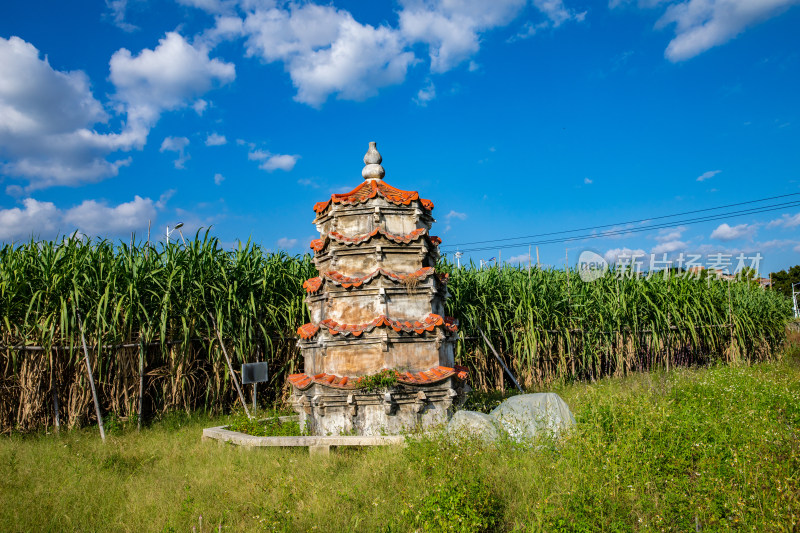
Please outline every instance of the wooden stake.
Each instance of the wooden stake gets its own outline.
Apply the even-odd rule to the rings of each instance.
[[[60,415],[59,411],[60,411],[57,393],[55,386],[52,390],[52,396],[54,412],[54,421],[56,434],[60,432]]]
[[[144,339],[140,336],[139,355],[140,355],[139,362],[139,397],[138,408],[137,431],[140,431],[142,426],[143,406],[144,378]]]
[[[145,339],[140,335],[139,350],[140,354],[139,365],[139,387],[137,431],[140,431],[142,426],[143,408],[144,380],[144,347]],[[151,221],[148,221],[148,237],[145,252],[145,256],[146,260],[149,259],[150,237]]]
[[[58,382],[57,377],[55,374],[55,370],[53,356],[53,350],[51,346],[50,353],[50,384],[54,415],[54,428],[56,433],[59,433],[60,429],[60,412],[57,394],[57,386]]]
[[[228,366],[231,374],[231,378],[235,386],[241,403],[242,403],[245,413],[248,418],[251,418],[251,416],[244,398],[244,395],[233,370],[231,361],[229,357],[219,329],[212,315],[209,314],[210,317],[215,330]]]
[[[76,314],[80,331],[84,354],[85,354],[85,361],[87,372],[89,379],[99,428],[102,441],[105,442],[105,435],[103,421],[100,410],[100,408],[92,373],[90,360],[83,329],[81,315],[79,311],[75,309]]]
[[[536,248],[537,265],[537,269],[538,269],[542,268],[540,266],[539,253],[539,249],[537,245]]]
[[[735,347],[737,353],[731,353],[737,359],[733,362],[738,362],[738,345],[734,345],[735,339],[735,331],[732,312],[732,308],[731,289],[730,290],[731,281],[729,278],[727,281],[728,305],[728,317],[729,321],[730,335],[731,345]]]
[[[566,339],[568,356],[570,360],[570,366],[573,376],[575,376],[575,363],[571,351],[571,339],[569,336],[572,329],[571,312],[570,274],[570,270],[568,256],[568,248],[565,248],[565,261],[567,280],[568,311],[567,309],[568,326],[567,337]]]
[[[252,400],[253,408],[252,406],[254,417],[257,412],[257,382],[253,382]],[[257,345],[256,349],[256,353],[255,362],[260,362],[260,345]]]
[[[484,340],[490,348],[496,358],[506,373],[510,378],[516,387],[520,392],[525,393],[521,387],[512,373],[493,346],[481,328],[476,324],[477,329],[481,334]]]

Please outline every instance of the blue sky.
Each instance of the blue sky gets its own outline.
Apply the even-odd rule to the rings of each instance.
[[[294,3],[253,0],[116,0],[76,3],[7,0],[0,5],[0,240],[7,242],[79,232],[118,239],[146,235],[149,220],[156,235],[180,221],[188,234],[207,226],[228,246],[249,238],[271,249],[303,254],[314,235],[312,204],[358,185],[368,141],[378,141],[388,183],[433,199],[444,251],[458,245],[467,258],[527,261],[528,245],[542,237],[492,243],[499,239],[636,221],[605,237],[539,245],[541,263],[558,266],[589,248],[611,259],[624,252],[762,254],[761,270],[780,270],[800,262],[800,206],[791,206],[694,224],[680,223],[689,216],[651,221],[651,217],[800,192],[800,33],[800,8],[791,0],[613,0],[609,3],[562,0],[437,1]],[[755,207],[800,200],[797,195],[750,206]]]

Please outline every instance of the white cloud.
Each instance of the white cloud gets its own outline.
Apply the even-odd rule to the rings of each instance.
[[[237,16],[219,16],[215,18],[215,25],[198,36],[195,42],[202,43],[208,48],[212,48],[223,41],[236,39],[245,35],[243,24],[243,20]]]
[[[591,185],[593,182],[593,180],[587,177],[587,178],[584,179],[584,184],[589,185]]]
[[[625,239],[630,237],[635,234],[632,230],[647,224],[649,221],[643,221],[637,225],[631,223],[620,225],[615,225],[610,228],[601,230],[593,230],[590,234],[598,236],[594,238],[609,239]]]
[[[507,40],[509,43],[530,38],[536,35],[539,31],[550,27],[550,21],[545,21],[534,23],[529,21],[524,24],[519,32]]]
[[[452,228],[451,223],[452,219],[465,220],[468,218],[466,213],[459,212],[452,210],[447,214],[445,215],[446,225],[443,231],[443,234],[447,232]]]
[[[459,220],[467,220],[467,213],[460,213],[457,211],[451,209],[450,212],[445,215],[444,218],[447,222],[447,224],[442,232],[442,233],[446,233],[451,230],[453,226],[449,223],[455,218]]]
[[[783,239],[774,239],[769,241],[756,243],[750,248],[763,251],[766,250],[781,249],[785,249],[794,246],[800,245],[800,241],[795,240]]]
[[[248,153],[248,159],[251,160],[261,161],[258,168],[270,172],[277,170],[291,171],[295,165],[300,156],[296,155],[280,154],[272,154],[271,152],[263,150],[254,150]]]
[[[231,12],[235,8],[236,2],[229,0],[176,0],[177,3],[188,7],[193,7],[212,14]]]
[[[627,261],[631,261],[630,257],[646,257],[647,255],[643,249],[632,249],[625,247],[621,248],[616,248],[608,250],[604,255],[604,259],[611,265],[617,263],[621,256],[625,256]]]
[[[467,214],[465,213],[458,212],[454,210],[451,210],[445,217],[446,220],[449,221],[454,218],[461,220],[463,220],[467,219]]]
[[[291,239],[286,237],[282,237],[277,242],[277,247],[284,249],[290,249],[296,246],[298,239]]]
[[[52,202],[40,202],[30,197],[22,201],[23,208],[0,209],[0,240],[6,241],[14,239],[41,238],[54,234],[57,229],[59,211]]]
[[[106,0],[106,6],[109,8],[112,20],[117,27],[128,33],[138,30],[138,27],[126,21],[125,18],[128,4],[128,0]]]
[[[142,198],[137,195],[133,201],[110,207],[103,203],[92,200],[86,200],[79,205],[68,210],[64,213],[63,220],[69,234],[73,228],[87,235],[104,235],[115,234],[126,231],[144,230],[147,226],[148,221],[156,218],[156,209],[153,201],[148,198]]]
[[[198,116],[202,116],[205,111],[208,107],[208,102],[203,99],[198,99],[193,102],[191,106],[193,110],[197,113]]]
[[[652,249],[651,253],[657,254],[670,253],[678,251],[686,250],[688,246],[687,243],[679,240],[670,240],[661,242]]]
[[[161,144],[160,151],[162,153],[167,151],[176,152],[178,156],[174,163],[175,168],[184,170],[186,161],[190,160],[190,156],[184,151],[190,142],[188,138],[184,137],[166,137]]]
[[[515,256],[510,257],[507,261],[509,263],[520,263],[527,264],[531,259],[530,254],[526,253]],[[535,259],[531,261],[535,264]]]
[[[613,9],[624,5],[636,3],[639,8],[652,8],[668,2],[670,0],[609,0],[609,8]]]
[[[32,44],[13,36],[8,39],[0,38],[0,171],[7,175],[29,180],[28,191],[55,185],[75,185],[86,182],[93,182],[117,174],[119,168],[129,163],[128,159],[108,161],[104,158],[112,151],[131,148],[130,139],[123,135],[100,134],[92,129],[95,125],[107,122],[109,117],[101,103],[93,97],[88,77],[81,71],[62,72],[52,69],[47,60],[39,58],[39,52]]]
[[[205,142],[206,146],[219,146],[227,144],[227,140],[225,136],[215,133],[210,133],[207,137]]]
[[[135,56],[129,50],[122,48],[113,54],[110,61],[110,79],[116,88],[115,98],[127,113],[128,127],[134,131],[148,131],[164,111],[179,109],[194,101],[213,87],[231,82],[235,77],[235,68],[233,64],[210,58],[205,48],[192,46],[179,33],[169,32],[153,50],[145,49]]]
[[[192,103],[199,113],[208,103],[197,98],[212,87],[230,82],[235,76],[234,66],[208,57],[208,50],[190,45],[178,33],[168,33],[154,50],[145,49],[135,57],[126,48],[115,52],[110,61],[110,79],[116,89],[113,99],[113,111],[127,116],[121,133],[100,133],[94,128],[107,122],[110,117],[103,105],[93,96],[87,76],[81,71],[64,72],[54,70],[34,46],[17,37],[0,38],[0,171],[7,175],[29,181],[28,191],[56,185],[75,185],[98,181],[118,174],[120,168],[131,163],[131,158],[107,160],[113,152],[143,148],[151,128],[164,111],[181,108]]]
[[[661,243],[678,240],[681,238],[683,233],[687,230],[687,226],[679,226],[677,227],[660,229],[658,233],[655,237],[655,240]]]
[[[725,43],[734,38],[747,28],[779,14],[793,5],[797,4],[799,0],[688,0],[669,5],[658,23],[657,28],[675,23],[675,36],[665,51],[666,58],[673,62],[687,60],[711,48]]]
[[[112,206],[93,200],[85,200],[81,204],[65,210],[58,209],[53,202],[43,202],[30,198],[22,199],[22,206],[8,209],[0,209],[0,240],[23,239],[33,238],[42,239],[54,238],[58,235],[69,235],[76,231],[88,235],[110,236],[131,231],[144,231],[147,227],[148,221],[156,219],[158,202],[154,203],[151,199],[135,196],[133,201]]]
[[[791,229],[800,226],[800,212],[794,215],[784,214],[781,218],[770,221],[767,225],[768,228],[781,227]]]
[[[586,12],[575,14],[570,10],[565,7],[562,0],[533,0],[533,3],[540,12],[546,16],[554,28],[558,27],[565,22],[571,19],[574,19],[579,22],[584,20]]]
[[[702,182],[709,179],[713,177],[721,172],[721,170],[715,170],[711,171],[707,171],[702,174],[698,177],[697,177],[696,181],[701,182]]]
[[[248,152],[248,159],[251,160],[262,161],[266,159],[271,155],[270,152],[258,149]]]
[[[450,0],[444,0],[425,2],[414,0],[406,0],[399,14],[399,30],[410,43],[420,42],[428,44],[432,72],[441,73],[452,69],[476,53],[479,49],[480,38],[478,33],[509,24],[521,11],[525,5],[525,0],[497,0],[489,2],[481,0],[469,0],[461,2]]]
[[[757,225],[740,224],[732,227],[726,223],[723,223],[716,228],[710,235],[711,239],[716,239],[724,241],[728,241],[746,237],[752,237],[755,233],[757,229]]]
[[[270,172],[277,170],[291,171],[297,162],[298,156],[294,155],[287,155],[272,155],[259,165],[259,168]]]
[[[158,201],[154,204],[157,210],[162,210],[165,208],[167,203],[172,196],[177,192],[176,189],[169,189],[161,194]]]
[[[259,57],[267,62],[283,61],[297,91],[295,100],[316,107],[320,107],[331,94],[336,94],[338,98],[350,100],[363,100],[376,94],[378,88],[403,82],[408,68],[414,60],[414,53],[404,50],[404,43],[398,31],[385,26],[375,27],[355,21],[349,12],[330,6],[292,4],[289,9],[257,9],[248,14],[244,22],[243,31],[247,34],[246,47],[247,55]]]
[[[416,97],[414,100],[417,104],[423,107],[427,106],[428,102],[432,100],[436,97],[436,91],[435,86],[432,81],[428,81],[425,87],[421,88],[418,92]]]
[[[311,179],[305,178],[300,178],[302,179],[298,179],[297,183],[304,186],[314,188],[319,188],[319,184],[315,181]]]
[[[270,63],[281,62],[297,90],[295,100],[318,108],[332,95],[341,99],[360,101],[375,95],[380,88],[404,82],[409,68],[419,61],[413,51],[417,44],[427,44],[430,59],[430,70],[434,73],[445,72],[468,60],[470,72],[479,67],[471,58],[479,50],[482,33],[508,24],[522,12],[528,2],[523,0],[401,0],[397,26],[363,24],[355,20],[350,12],[333,6],[306,2],[279,3],[268,0],[245,0],[238,3],[240,16],[231,6],[234,0],[177,0],[183,4],[197,7],[216,16],[214,26],[197,37],[195,43],[211,49],[221,41],[244,38],[246,54]],[[562,0],[533,0],[533,7],[545,17],[544,26],[555,28],[570,20],[582,21],[586,13],[576,14],[565,7]],[[435,95],[430,85],[418,92],[416,102],[423,104]]]
[[[214,176],[214,181],[215,185],[221,185],[225,178],[222,174],[218,173],[217,172]]]

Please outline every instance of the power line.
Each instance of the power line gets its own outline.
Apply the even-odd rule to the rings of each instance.
[[[800,193],[790,193],[786,194],[753,200],[713,207],[654,217],[610,224],[580,228],[515,237],[468,242],[444,245],[440,248],[447,250],[458,247],[481,244],[503,242],[524,239],[528,239],[556,235],[593,230],[630,224],[642,223],[654,220],[658,220],[723,209],[794,196],[800,195]],[[673,225],[678,224],[678,222],[672,222],[667,225]],[[490,248],[497,249],[496,245]]]
[[[800,201],[794,201],[780,204],[776,204],[743,210],[669,222],[637,228],[629,228],[597,233],[592,233],[569,237],[527,242],[505,244],[463,249],[462,252],[473,252],[536,245],[550,244],[607,237],[673,227],[677,225],[689,225],[732,217],[775,211],[791,207],[800,207]],[[497,243],[502,240],[498,239],[493,241],[485,241]],[[554,232],[554,234],[566,232]]]

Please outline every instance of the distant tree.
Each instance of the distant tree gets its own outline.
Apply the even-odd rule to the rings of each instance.
[[[800,265],[796,265],[788,269],[788,272],[784,270],[771,274],[772,284],[773,289],[791,298],[792,292],[791,285],[800,282]]]

